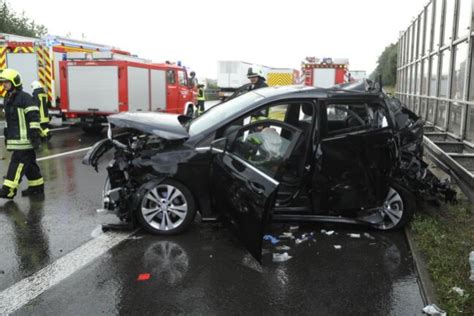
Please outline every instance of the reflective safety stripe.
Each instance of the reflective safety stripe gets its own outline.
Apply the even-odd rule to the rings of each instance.
[[[30,122],[30,128],[38,128],[39,130],[40,126],[40,123],[38,122]]]
[[[40,128],[40,136],[45,137],[47,137],[49,133],[49,129],[47,128],[44,129]]]
[[[39,106],[40,118],[40,123],[49,123],[49,116],[46,115],[45,111],[45,107],[47,107],[47,105],[48,97],[46,93],[39,93],[38,96],[40,104]]]
[[[33,146],[31,144],[25,145],[17,145],[7,144],[7,150],[28,150],[33,149]]]
[[[37,106],[29,106],[25,108],[24,111],[26,113],[30,112],[31,111],[39,111],[39,107]]]
[[[42,177],[36,180],[28,180],[28,185],[29,187],[42,185],[44,184],[44,180]]]
[[[19,163],[19,164],[16,171],[14,180],[13,181],[6,179],[5,178],[4,185],[13,189],[16,189],[19,185],[19,183],[21,179],[21,175],[24,165],[23,163]]]
[[[15,189],[19,186],[15,184],[14,181],[9,180],[5,179],[3,184],[4,186]]]
[[[27,129],[25,115],[23,109],[19,108],[17,110],[18,114],[20,131],[20,140],[26,140],[27,138]]]
[[[8,139],[7,141],[7,145],[10,144],[30,144],[30,141],[28,139],[22,140]]]

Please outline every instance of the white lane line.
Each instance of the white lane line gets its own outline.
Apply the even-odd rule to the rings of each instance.
[[[56,285],[84,267],[136,232],[121,233],[115,232],[107,232],[81,246],[25,279],[0,292],[0,315],[9,315],[22,307],[52,287]]]
[[[43,157],[35,159],[37,160],[35,161],[39,161],[51,159],[72,154],[81,152],[86,151],[92,148],[92,146],[84,148],[83,148],[76,150],[66,152],[53,155]]]

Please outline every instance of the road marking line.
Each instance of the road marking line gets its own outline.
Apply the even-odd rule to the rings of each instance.
[[[92,146],[84,148],[83,148],[76,150],[66,152],[53,155],[43,157],[35,159],[37,160],[35,161],[39,161],[51,159],[76,153],[88,150],[92,148]]]
[[[105,233],[90,241],[57,260],[29,277],[22,280],[1,292],[0,293],[0,315],[7,315],[12,313],[24,306],[52,287],[56,285],[98,258],[131,235],[135,233],[135,231],[127,233],[110,232]]]

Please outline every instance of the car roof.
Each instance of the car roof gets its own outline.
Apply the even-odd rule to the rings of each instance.
[[[329,88],[310,87],[305,85],[275,86],[251,91],[267,99],[303,98],[327,98],[331,97],[352,98],[365,98],[363,97],[377,98],[382,97],[381,93],[378,91],[371,92],[365,91],[365,86],[360,83],[348,84],[339,85]]]

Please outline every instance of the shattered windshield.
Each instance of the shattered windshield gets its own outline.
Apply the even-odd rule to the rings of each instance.
[[[199,134],[211,127],[216,125],[230,117],[232,117],[250,107],[256,102],[262,99],[262,96],[254,92],[250,92],[240,96],[218,105],[211,108],[195,119],[189,122],[189,135],[192,136]]]

